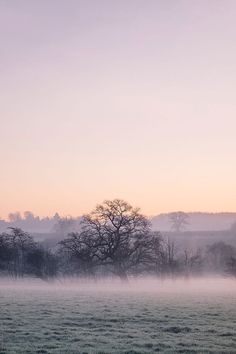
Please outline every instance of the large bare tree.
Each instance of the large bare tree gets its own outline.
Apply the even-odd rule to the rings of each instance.
[[[107,200],[102,204],[97,206],[90,214],[83,216],[81,223],[81,232],[70,234],[67,239],[60,243],[65,248],[75,257],[85,264],[90,266],[98,264],[109,265],[115,274],[124,279],[127,278],[128,272],[143,263],[147,263],[150,259],[152,241],[150,231],[150,224],[147,218],[141,214],[138,208],[134,208],[124,200],[116,199],[111,201]]]

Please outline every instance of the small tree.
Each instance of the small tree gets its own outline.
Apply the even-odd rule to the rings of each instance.
[[[236,255],[236,249],[232,246],[229,244],[224,243],[223,241],[220,241],[208,246],[207,247],[206,257],[207,263],[210,269],[211,270],[215,272],[216,271],[224,272],[230,259],[234,259]]]
[[[8,214],[8,218],[10,223],[15,223],[21,221],[22,219],[20,212],[16,212],[14,213],[10,213]]]
[[[169,220],[171,224],[171,229],[176,232],[180,232],[181,231],[185,228],[188,223],[188,219],[189,217],[187,213],[180,211],[176,212],[173,212],[169,214]]]
[[[163,240],[161,247],[161,257],[162,271],[162,275],[169,275],[173,276],[178,272],[179,264],[177,257],[177,247],[174,241],[168,238]]]
[[[197,274],[201,272],[203,264],[203,258],[202,254],[201,249],[193,250],[186,248],[183,253],[182,262],[181,261],[182,269],[183,271],[185,276],[187,277],[193,274]]]

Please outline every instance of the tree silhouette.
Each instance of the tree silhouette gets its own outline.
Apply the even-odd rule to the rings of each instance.
[[[107,200],[102,204],[97,206],[95,210],[83,217],[81,223],[81,233],[70,233],[67,239],[59,244],[70,253],[70,255],[77,259],[79,263],[91,267],[95,264],[105,265],[109,265],[114,273],[123,279],[127,279],[127,274],[130,270],[143,262],[147,262],[148,256],[151,251],[150,222],[140,213],[138,208],[134,208],[126,202],[120,199],[116,199],[111,201]]]
[[[176,212],[173,212],[169,214],[169,220],[171,224],[171,227],[173,231],[178,232],[182,231],[188,223],[188,219],[189,217],[187,213],[180,211]]]

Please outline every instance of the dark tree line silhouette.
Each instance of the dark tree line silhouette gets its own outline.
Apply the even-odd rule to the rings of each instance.
[[[223,242],[219,242],[207,247],[203,250],[190,250],[182,245],[180,250],[173,240],[163,238],[159,232],[152,232],[148,219],[140,213],[139,209],[133,207],[123,200],[116,199],[112,201],[106,201],[102,204],[97,206],[94,211],[82,218],[78,232],[71,232],[51,250],[44,247],[39,243],[35,242],[32,236],[18,228],[11,227],[8,231],[0,234],[0,274],[16,277],[31,276],[47,279],[59,276],[81,276],[92,277],[108,275],[114,275],[126,280],[129,276],[148,275],[154,275],[162,277],[183,275],[188,276],[196,274],[201,274],[206,271],[229,274],[236,276],[236,252],[235,248]]]
[[[14,277],[22,277],[25,275],[33,275],[44,279],[55,276],[57,273],[57,256],[50,251],[45,249],[39,244],[35,242],[32,236],[18,228],[10,228],[9,232],[0,234],[0,271],[5,275],[10,275]]]

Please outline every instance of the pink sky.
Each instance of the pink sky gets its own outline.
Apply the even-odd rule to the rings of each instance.
[[[103,200],[116,197],[123,198],[140,207],[148,215],[175,210],[236,211],[236,113],[236,67],[236,2],[232,0],[118,0],[53,0],[49,1],[13,0],[2,0],[0,4],[0,32],[1,38],[0,75],[0,142],[1,166],[0,189],[0,217],[6,217],[10,211],[31,210],[40,215],[52,215],[56,211],[63,215],[78,215],[88,211]]]

